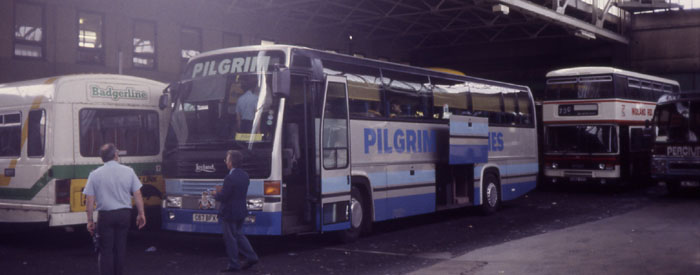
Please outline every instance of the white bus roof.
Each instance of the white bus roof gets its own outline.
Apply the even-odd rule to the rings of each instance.
[[[623,75],[631,77],[638,78],[643,80],[647,80],[659,82],[671,85],[679,86],[678,82],[674,80],[659,77],[615,68],[611,67],[574,67],[572,68],[568,68],[556,70],[549,72],[546,76],[547,78],[558,77],[582,76],[591,75],[614,74]]]
[[[479,82],[509,86],[510,87],[529,91],[531,89],[526,86],[499,81],[463,75],[462,76],[450,73],[437,71],[430,69],[387,61],[349,55],[330,51],[327,51],[301,46],[278,44],[272,45],[258,45],[224,48],[205,52],[190,58],[188,62],[192,62],[199,59],[217,55],[245,51],[276,50],[282,51],[287,54],[285,62],[289,63],[291,58],[289,54],[292,49],[300,49],[324,53],[332,55],[341,56],[362,60],[378,64],[385,64],[391,66],[396,66],[406,68],[412,70],[420,70],[426,72],[431,72],[455,76],[462,78],[468,78],[468,81]]]
[[[31,103],[36,97],[43,96],[42,102],[56,101],[67,102],[82,102],[86,103],[91,100],[88,97],[88,84],[93,84],[101,86],[100,88],[107,88],[111,86],[135,87],[143,87],[148,89],[146,98],[141,98],[137,104],[140,105],[158,105],[158,100],[160,95],[166,84],[153,80],[133,76],[109,74],[76,74],[74,75],[68,75],[51,77],[15,82],[0,84],[0,106],[14,106],[20,104],[24,104]],[[83,83],[86,84],[68,89],[60,89],[62,85],[70,84]],[[101,102],[110,102],[110,97],[102,96]]]

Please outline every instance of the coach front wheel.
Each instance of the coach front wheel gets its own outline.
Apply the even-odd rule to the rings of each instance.
[[[359,237],[362,229],[366,227],[367,219],[364,214],[365,214],[364,197],[363,199],[362,194],[357,187],[352,187],[351,191],[350,210],[350,228],[341,232],[340,238],[342,242],[346,243],[356,241]]]

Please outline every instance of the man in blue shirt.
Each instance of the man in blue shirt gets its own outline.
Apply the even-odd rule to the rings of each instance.
[[[239,121],[239,128],[238,132],[249,133],[252,131],[252,126],[258,104],[258,100],[257,85],[252,81],[254,80],[246,79],[241,82],[241,86],[246,92],[237,99],[235,110],[237,112]]]
[[[133,169],[118,163],[119,159],[117,149],[114,144],[109,143],[101,146],[100,153],[104,165],[94,170],[90,173],[83,193],[87,198],[86,204],[88,221],[87,228],[91,234],[95,234],[95,224],[93,220],[93,208],[96,201],[98,214],[97,233],[99,245],[99,252],[98,261],[100,274],[123,274],[123,268],[126,249],[126,242],[127,232],[130,225],[131,210],[132,206],[131,202],[132,194],[138,210],[136,221],[139,229],[143,228],[146,223],[143,201],[140,189],[142,185]]]
[[[215,199],[221,202],[221,206],[219,214],[219,219],[222,225],[223,236],[228,257],[228,267],[221,272],[234,272],[243,269],[247,269],[257,263],[259,259],[246,237],[242,232],[242,227],[245,219],[248,214],[247,207],[247,192],[250,181],[247,173],[238,167],[242,160],[242,155],[239,151],[228,150],[225,160],[227,167],[230,171],[224,180],[223,186],[216,186]],[[246,258],[246,262],[242,265],[239,263],[238,258],[239,253]]]

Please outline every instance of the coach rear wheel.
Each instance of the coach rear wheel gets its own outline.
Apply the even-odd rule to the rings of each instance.
[[[488,215],[496,212],[500,204],[500,191],[498,179],[492,174],[486,174],[484,178],[484,189],[482,193],[482,203],[481,210],[483,214]]]

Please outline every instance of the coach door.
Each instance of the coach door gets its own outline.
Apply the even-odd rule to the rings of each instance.
[[[323,111],[321,121],[320,151],[321,177],[321,200],[322,204],[321,217],[321,231],[330,231],[346,229],[350,228],[350,201],[351,197],[350,168],[349,126],[348,109],[347,83],[345,77],[328,76],[326,80]]]

